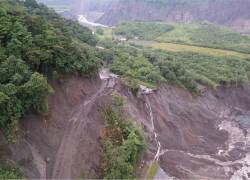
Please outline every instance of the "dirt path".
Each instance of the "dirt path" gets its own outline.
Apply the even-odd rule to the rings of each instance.
[[[56,155],[55,161],[52,174],[52,178],[54,178],[67,179],[72,178],[72,168],[74,161],[76,155],[77,155],[78,151],[77,147],[78,147],[80,140],[83,128],[85,127],[89,120],[88,117],[87,117],[93,105],[98,98],[99,97],[108,94],[112,92],[112,87],[113,87],[115,83],[113,78],[106,78],[108,79],[103,79],[100,87],[98,91],[83,102],[82,103],[81,105],[74,109],[66,127],[63,138],[62,138],[60,146]]]

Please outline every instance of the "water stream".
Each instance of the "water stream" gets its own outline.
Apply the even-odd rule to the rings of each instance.
[[[154,135],[154,141],[155,141],[157,146],[157,150],[154,156],[154,158],[151,163],[156,162],[158,162],[161,155],[165,154],[161,152],[163,151],[162,148],[161,143],[159,139],[159,136],[155,129],[155,121],[153,113],[152,108],[150,101],[148,97],[148,94],[150,94],[154,91],[153,90],[148,88],[144,86],[140,86],[141,91],[145,98],[145,102],[148,112],[148,113],[150,117],[151,127],[153,129],[151,129]],[[171,180],[175,179],[167,174],[160,166],[154,178],[155,179],[166,179]]]
[[[149,112],[150,118],[151,123],[152,131],[154,134],[154,139],[157,145],[157,151],[154,157],[154,161],[158,161],[160,156],[161,148],[161,144],[158,138],[158,135],[156,131],[155,132],[154,118],[152,110],[151,104],[146,94],[145,96],[146,102],[146,106]]]
[[[94,27],[108,27],[108,26],[101,24],[89,21],[84,15],[78,15],[78,20],[80,23]]]

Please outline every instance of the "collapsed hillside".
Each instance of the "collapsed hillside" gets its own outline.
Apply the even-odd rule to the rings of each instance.
[[[141,0],[129,1],[125,1],[115,0],[109,7],[104,14],[98,21],[100,23],[113,26],[126,21],[132,21],[136,20],[145,21],[151,21],[155,20],[181,22],[197,22],[206,21],[230,27],[240,32],[244,32],[245,33],[250,32],[249,26],[250,18],[249,10],[250,4],[249,0],[235,0],[223,1],[219,0],[201,1],[190,1],[192,0],[184,1],[165,1],[151,1]]]
[[[21,130],[16,142],[8,146],[1,147],[1,152],[7,152],[5,156],[15,161],[22,169],[28,178],[101,178],[101,164],[102,148],[100,140],[102,130],[105,124],[101,114],[102,109],[111,102],[111,94],[115,89],[126,98],[127,104],[126,111],[129,117],[143,125],[149,141],[149,149],[140,168],[144,168],[149,165],[157,153],[158,147],[155,140],[155,132],[162,147],[158,153],[160,166],[168,176],[175,177],[182,179],[189,178],[212,178],[227,179],[231,177],[247,178],[249,151],[249,122],[250,86],[223,88],[208,91],[201,97],[194,96],[185,90],[172,86],[163,85],[160,89],[150,94],[141,94],[136,96],[118,79],[111,78],[104,80],[89,80],[76,77],[65,77],[63,84],[55,81],[50,82],[56,91],[50,101],[51,107],[51,113],[46,117],[37,116],[36,114],[25,116],[21,122]],[[144,172],[139,168],[137,172]],[[154,119],[152,125],[151,115]]]
[[[178,53],[142,51],[131,47],[121,46],[97,52],[94,47],[96,40],[89,29],[85,28],[74,22],[61,18],[43,5],[39,5],[33,0],[24,1],[2,1],[0,10],[1,16],[0,27],[3,33],[0,43],[0,115],[0,160],[9,160],[20,167],[26,178],[103,178],[103,131],[106,126],[102,113],[104,108],[109,106],[112,102],[112,93],[116,91],[126,99],[127,105],[125,111],[130,121],[142,125],[149,144],[149,148],[137,170],[137,177],[145,177],[148,167],[153,163],[158,163],[161,168],[158,175],[162,178],[173,177],[182,179],[191,178],[217,178],[221,179],[238,178],[248,178],[249,160],[249,112],[250,90],[248,74],[249,70],[249,63],[247,59],[237,58],[211,57],[188,52]],[[121,78],[101,70],[100,77],[96,77],[100,64],[105,62],[109,64],[112,71],[119,74]],[[151,90],[139,84],[159,86],[158,90]],[[13,134],[6,134],[13,122]],[[17,135],[9,140],[6,135]],[[187,91],[200,92],[200,96]],[[41,112],[44,106],[48,113]],[[50,95],[52,86],[54,94]],[[167,81],[173,85],[166,85]],[[48,110],[47,99],[50,106]],[[201,92],[200,86],[204,87]]]

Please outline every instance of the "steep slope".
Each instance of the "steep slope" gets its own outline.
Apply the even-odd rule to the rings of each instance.
[[[159,162],[164,171],[171,176],[177,177],[182,179],[187,178],[193,179],[198,178],[222,179],[231,177],[238,178],[249,178],[246,172],[248,166],[249,148],[248,132],[249,126],[246,125],[249,118],[249,94],[248,92],[249,86],[244,87],[228,89],[221,88],[214,92],[207,92],[203,97],[193,97],[187,92],[171,87],[162,87],[157,93],[150,95],[149,100],[151,104],[155,125],[154,123],[155,130],[158,134],[158,138],[161,143],[160,159]]]
[[[100,141],[101,132],[104,126],[104,121],[101,116],[101,110],[111,102],[111,92],[116,90],[126,98],[127,102],[126,112],[130,117],[143,125],[148,137],[150,146],[147,154],[140,168],[146,168],[152,160],[158,160],[161,167],[168,176],[175,177],[182,179],[189,178],[216,178],[221,179],[233,177],[247,177],[249,151],[249,122],[250,86],[226,88],[221,88],[214,91],[209,91],[200,97],[195,97],[185,90],[172,86],[164,86],[151,94],[141,94],[136,97],[118,80],[112,79],[90,81],[74,77],[66,77],[63,84],[52,82],[56,93],[51,100],[52,110],[49,116],[45,118],[34,115],[26,116],[22,122],[22,132],[16,142],[10,146],[12,153],[9,157],[19,164],[29,178],[94,178],[101,177],[101,161],[102,147]],[[138,168],[138,172],[143,171]],[[155,136],[157,133],[157,142]]]
[[[12,145],[12,158],[22,166],[25,173],[29,178],[69,178],[90,177],[95,178],[100,177],[100,166],[101,149],[99,136],[102,128],[104,127],[104,122],[101,117],[100,111],[109,101],[107,96],[110,92],[112,85],[105,81],[98,80],[96,81],[82,80],[81,78],[71,77],[67,77],[62,85],[56,82],[51,82],[56,94],[51,100],[51,104],[52,110],[48,117],[39,117],[35,115],[31,115],[24,118],[22,125],[22,133],[16,143]]]
[[[47,78],[59,79],[62,74],[80,74],[85,77],[96,76],[98,72],[99,61],[94,46],[96,41],[90,30],[73,21],[67,20],[62,18],[52,10],[43,5],[39,5],[35,0],[18,1],[14,0],[2,0],[0,3],[0,130],[8,141],[15,141],[15,135],[18,131],[18,126],[21,119],[29,114],[36,113],[45,116],[49,111],[48,100],[53,92],[53,90],[48,82]],[[46,177],[46,163],[40,154],[40,150],[36,149],[29,140],[25,140],[21,146],[19,151],[15,152],[14,156],[21,155],[26,155],[25,151],[30,152],[34,158],[34,166],[38,166],[38,170],[32,172],[31,177]],[[5,157],[10,151],[6,143],[2,143],[0,159],[5,161]],[[8,174],[8,170],[2,169],[7,162],[0,161],[0,166],[1,176],[3,173],[7,175],[0,178],[11,178]],[[27,126],[32,126],[32,118],[23,123]],[[46,132],[46,129],[35,130],[34,134]],[[29,160],[27,160],[28,165],[32,170],[33,164],[29,164]]]
[[[113,26],[125,21],[138,20],[152,21],[153,20],[171,21],[178,22],[186,22],[195,21],[193,22],[207,21],[218,24],[228,26],[232,28],[241,32],[249,32],[250,14],[248,10],[250,6],[250,0],[232,0],[224,1],[220,0],[200,1],[173,1],[169,2],[155,1],[153,2],[144,0],[126,1],[115,0],[110,7],[105,13],[98,21],[103,24],[111,25]]]
[[[26,77],[30,69],[37,74],[42,73],[48,77],[44,79],[47,88],[47,78],[55,93],[49,97],[49,103],[51,108],[48,114],[40,114],[32,109],[38,105],[35,103],[17,118],[12,121],[16,122],[21,117],[19,130],[15,139],[8,143],[0,131],[0,160],[12,160],[22,169],[27,178],[61,178],[103,178],[102,160],[103,148],[101,141],[105,122],[102,116],[102,110],[112,103],[112,92],[116,90],[127,100],[126,112],[131,121],[141,124],[147,136],[149,147],[143,161],[138,168],[138,176],[143,177],[148,166],[153,162],[159,163],[161,168],[160,177],[175,177],[181,179],[230,179],[249,179],[249,165],[250,147],[249,132],[250,87],[247,75],[248,63],[238,58],[241,69],[235,63],[237,59],[230,61],[201,56],[196,56],[204,61],[208,61],[213,64],[212,68],[206,65],[197,66],[196,71],[205,67],[209,72],[208,77],[212,77],[217,83],[213,90],[208,87],[199,97],[187,91],[191,79],[182,78],[188,76],[183,67],[184,57],[190,59],[189,57],[176,53],[182,61],[181,66],[177,68],[172,64],[173,69],[177,71],[176,76],[176,81],[182,80],[186,89],[170,85],[162,84],[158,89],[153,91],[142,86],[137,94],[128,87],[116,75],[101,71],[98,78],[86,76],[98,72],[98,59],[93,48],[83,42],[95,45],[94,37],[90,35],[92,31],[80,27],[75,23],[59,18],[56,14],[45,7],[37,5],[34,0],[28,0],[24,2],[4,1],[0,9],[1,17],[0,26],[6,33],[1,37],[0,58],[1,86],[0,90],[1,120],[5,112],[7,121],[1,121],[1,132],[12,120],[5,111],[17,104],[16,98],[23,97],[23,93],[17,93],[13,87],[21,85],[16,90],[22,90],[22,83],[26,84],[26,91],[38,93],[42,86],[35,86],[34,90],[32,84],[25,81],[39,82],[35,79],[28,77],[24,82],[20,83],[20,73]],[[159,64],[148,61],[147,58],[172,62],[175,57],[164,59],[163,53],[161,58],[154,56],[144,57],[133,50],[126,52],[123,48],[121,57],[107,57],[118,63],[114,68],[125,78],[128,72],[138,78],[153,80],[162,79],[160,70],[156,68]],[[10,47],[15,47],[13,42],[22,42],[31,38],[30,45],[20,52],[16,51],[9,51]],[[35,50],[35,56],[38,52],[44,55],[52,51],[53,57],[43,57],[41,63],[32,66],[31,60],[38,60],[32,56],[30,50]],[[24,19],[30,22],[38,22],[32,19],[38,16],[49,24],[40,29],[31,29],[38,26],[25,27],[29,24]],[[164,77],[169,78],[169,69],[163,67],[171,67],[170,63],[162,64],[162,69],[166,70]],[[239,85],[238,80],[232,73],[236,68],[243,85]],[[7,58],[13,52],[24,61],[13,58]],[[18,31],[11,33],[16,25],[23,30],[23,34]],[[40,36],[48,38],[48,42],[41,42]],[[24,100],[34,99],[33,96],[24,96]],[[12,99],[12,104],[5,105],[10,100],[9,95]],[[129,60],[127,64],[118,64],[124,61]],[[7,71],[10,75],[4,80]],[[229,66],[217,70],[223,65]],[[214,77],[211,71],[218,73]],[[74,47],[68,48],[69,43]],[[139,72],[132,73],[134,69]],[[191,88],[197,87],[191,84]],[[24,48],[22,46],[14,49]],[[25,68],[20,70],[19,66]],[[31,44],[39,40],[36,44]],[[226,83],[228,87],[223,87]]]

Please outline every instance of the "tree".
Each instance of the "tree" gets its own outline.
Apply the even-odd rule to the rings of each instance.
[[[33,8],[38,8],[39,6],[37,2],[35,1],[37,0],[25,0],[24,5],[25,3],[25,6]]]
[[[52,10],[43,5],[39,4],[34,0],[0,0],[0,128],[4,130],[16,123],[18,119],[22,117],[25,113],[32,112],[46,112],[48,109],[47,99],[52,92],[52,89],[43,75],[50,76],[50,72],[57,71],[62,72],[78,73],[84,75],[97,75],[99,66],[99,59],[94,47],[88,45],[95,45],[96,39],[92,34],[91,30],[80,25],[76,22],[62,18]]]
[[[0,14],[0,43],[3,47],[7,47],[6,46],[8,42],[11,38],[11,34],[10,32],[12,28],[11,29],[12,24],[9,17],[7,17],[6,12],[2,10],[2,14],[1,12]],[[1,11],[1,10],[0,8],[0,13]]]
[[[31,72],[25,62],[20,59],[16,59],[16,57],[14,56],[10,56],[7,60],[3,61],[0,65],[0,83],[7,83],[9,82],[19,85],[27,81],[29,78],[31,74]]]
[[[104,34],[104,30],[102,28],[98,28],[96,31],[97,34],[102,35]]]
[[[8,127],[8,125],[15,121],[17,121],[21,116],[23,112],[23,108],[22,107],[21,102],[16,96],[17,91],[18,91],[16,86],[12,84],[8,84],[3,86],[3,84],[0,88],[0,115],[1,113],[0,120],[0,127]]]
[[[32,45],[32,37],[30,32],[28,32],[26,27],[20,23],[19,22],[15,22],[13,25],[11,35],[12,33],[11,39],[8,43],[7,46],[8,54],[11,55],[15,55],[15,56],[20,58],[25,56],[26,52],[29,50]]]
[[[21,91],[19,94],[19,95],[21,98],[24,106],[26,110],[29,110],[30,107],[34,110],[41,113],[49,111],[48,110],[47,98],[53,93],[53,90],[44,77],[44,76],[36,72],[32,74],[30,80],[21,87]]]

